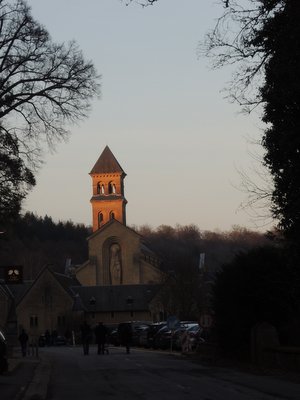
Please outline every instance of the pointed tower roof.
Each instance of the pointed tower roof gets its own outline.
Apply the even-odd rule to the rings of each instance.
[[[116,172],[121,173],[125,175],[125,173],[108,146],[106,146],[99,158],[93,167],[90,173],[91,174],[95,174],[112,173]]]

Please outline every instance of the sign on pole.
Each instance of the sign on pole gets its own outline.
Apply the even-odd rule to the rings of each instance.
[[[210,328],[212,325],[213,321],[213,317],[209,314],[202,314],[200,318],[200,319],[199,323],[202,328]]]
[[[179,328],[180,327],[180,323],[179,319],[175,316],[169,316],[167,319],[167,325],[168,329],[173,330],[175,330]]]

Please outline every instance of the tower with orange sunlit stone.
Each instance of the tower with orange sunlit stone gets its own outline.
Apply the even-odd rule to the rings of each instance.
[[[124,196],[124,179],[126,175],[122,168],[107,145],[91,170],[90,175],[92,178],[92,197],[90,201],[92,205],[93,227],[93,232],[95,232],[108,222],[114,219],[126,226],[126,206],[127,202]]]

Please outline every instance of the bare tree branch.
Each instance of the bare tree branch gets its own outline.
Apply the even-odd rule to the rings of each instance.
[[[30,15],[30,9],[24,0],[0,0],[0,102],[1,138],[7,139],[11,134],[14,140],[6,140],[6,145],[0,149],[6,158],[10,155],[19,160],[19,164],[11,162],[12,168],[22,166],[32,172],[40,163],[42,149],[44,142],[53,149],[56,142],[67,138],[68,134],[67,125],[87,117],[91,106],[91,100],[99,95],[99,78],[92,63],[84,60],[82,53],[74,41],[67,44],[57,44],[52,42],[48,32]],[[15,141],[18,150],[10,152],[7,146],[12,145]]]

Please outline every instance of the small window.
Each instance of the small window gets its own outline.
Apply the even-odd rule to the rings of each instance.
[[[105,188],[103,183],[99,182],[97,184],[97,188],[96,190],[97,194],[104,194],[105,192]]]
[[[116,187],[114,183],[113,182],[109,182],[108,188],[109,194],[115,194],[116,192]]]
[[[110,213],[110,220],[116,219],[115,218],[115,214],[112,210]]]
[[[103,223],[103,214],[101,211],[98,215],[98,225],[99,229],[100,227]]]
[[[31,315],[30,318],[30,327],[37,327],[38,325],[38,317],[35,315]]]
[[[61,327],[65,326],[65,321],[66,323],[65,316],[58,316],[57,319],[57,324],[60,328]]]
[[[89,300],[89,304],[94,306],[96,304],[96,300],[94,296],[92,296]]]

